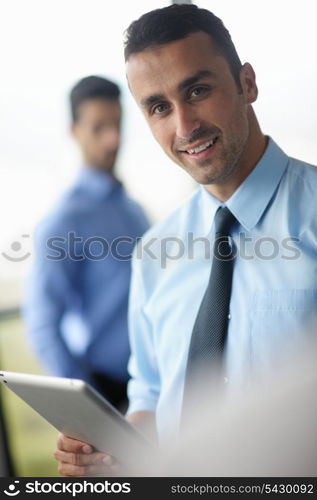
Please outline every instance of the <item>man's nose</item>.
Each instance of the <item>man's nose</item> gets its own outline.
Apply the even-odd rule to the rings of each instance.
[[[194,108],[190,104],[186,105],[176,106],[175,112],[176,128],[176,134],[178,138],[186,140],[190,139],[192,135],[195,130],[200,128],[201,123],[197,116]]]

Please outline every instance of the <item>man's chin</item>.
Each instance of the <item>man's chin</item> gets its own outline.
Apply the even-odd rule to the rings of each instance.
[[[190,163],[184,162],[184,158],[175,158],[174,156],[173,160],[180,166],[199,184],[203,185],[223,183],[231,174],[235,167],[227,167],[223,165],[214,164],[216,163],[211,164],[210,159],[202,161],[198,164],[194,165]]]
[[[209,164],[209,170],[207,170],[208,166],[204,167],[203,165],[198,172],[196,168],[194,171],[187,169],[187,171],[194,179],[197,183],[202,185],[217,184],[222,184],[226,182],[228,178],[232,175],[235,170],[235,165],[229,168],[217,169],[213,168],[211,169]]]
[[[202,170],[198,172],[196,171],[192,172],[194,171],[187,170],[187,171],[194,179],[198,184],[205,185],[212,184],[216,184],[221,176],[222,175],[219,175],[215,172],[207,172]]]

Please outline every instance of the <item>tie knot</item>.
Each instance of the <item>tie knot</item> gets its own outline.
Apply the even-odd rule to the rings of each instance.
[[[234,224],[237,220],[233,214],[231,212],[226,206],[222,207],[219,207],[216,213],[215,218],[215,230],[216,234],[220,234],[224,236],[230,235],[229,234],[231,229]]]

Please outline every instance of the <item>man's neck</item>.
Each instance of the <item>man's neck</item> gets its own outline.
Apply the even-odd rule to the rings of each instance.
[[[114,166],[113,166],[110,168],[105,168],[98,166],[97,166],[86,160],[84,160],[83,163],[86,167],[87,168],[95,172],[98,172],[102,174],[105,174],[116,179],[116,176],[114,170]]]
[[[250,132],[249,139],[238,166],[230,176],[221,183],[204,185],[204,188],[214,197],[223,202],[227,201],[253,170],[263,155],[267,146],[267,139],[261,131],[255,115],[252,109],[250,111]]]

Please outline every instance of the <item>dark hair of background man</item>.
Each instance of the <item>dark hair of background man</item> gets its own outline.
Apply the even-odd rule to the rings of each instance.
[[[78,118],[78,110],[80,105],[85,101],[89,99],[105,99],[118,100],[120,96],[120,89],[116,84],[102,77],[92,75],[82,79],[71,89],[70,96],[71,116],[74,123]]]

